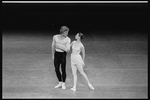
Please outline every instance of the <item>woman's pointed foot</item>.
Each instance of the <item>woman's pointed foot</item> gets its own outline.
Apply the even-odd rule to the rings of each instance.
[[[75,92],[76,90],[76,88],[74,87],[70,89]]]
[[[94,87],[89,83],[88,85],[90,89],[94,90]]]

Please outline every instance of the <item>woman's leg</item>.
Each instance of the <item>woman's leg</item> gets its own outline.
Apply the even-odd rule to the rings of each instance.
[[[74,78],[73,87],[72,86],[71,90],[76,91],[77,81],[77,69],[75,65],[76,64],[71,63],[72,73]]]
[[[77,67],[79,71],[81,74],[82,76],[83,74],[83,76],[86,80],[88,82],[88,86],[92,89],[94,89],[90,82],[89,81],[88,77],[87,76],[83,70],[83,65],[82,64],[78,64]]]

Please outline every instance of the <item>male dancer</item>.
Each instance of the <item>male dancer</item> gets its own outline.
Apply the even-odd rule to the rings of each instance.
[[[57,88],[62,87],[62,89],[66,89],[65,83],[66,77],[66,55],[67,53],[70,49],[70,41],[71,41],[69,37],[67,36],[69,31],[69,28],[66,26],[62,26],[60,29],[60,34],[55,35],[53,36],[52,47],[52,58],[54,61],[55,70],[57,77],[59,81],[59,84],[54,87]],[[60,67],[61,65],[61,69],[62,73],[60,73]]]

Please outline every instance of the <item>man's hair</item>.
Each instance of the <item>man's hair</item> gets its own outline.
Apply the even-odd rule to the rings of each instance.
[[[60,32],[61,34],[66,31],[69,31],[69,28],[67,26],[63,26],[60,28]]]
[[[80,39],[81,39],[85,38],[84,37],[83,33],[79,32],[78,35],[79,33]]]

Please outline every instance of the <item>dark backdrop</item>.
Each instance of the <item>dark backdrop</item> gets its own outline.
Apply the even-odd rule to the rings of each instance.
[[[94,30],[124,30],[143,31],[147,31],[148,15],[148,4],[113,4],[115,3],[110,4],[92,3],[88,4],[90,3],[81,4],[83,3],[78,4],[72,3],[74,4],[52,4],[48,3],[46,4],[2,4],[2,21],[3,31],[6,30],[35,30],[52,31],[59,30],[60,26],[65,25],[69,27],[72,31],[77,30],[83,32],[87,31],[86,32]]]

